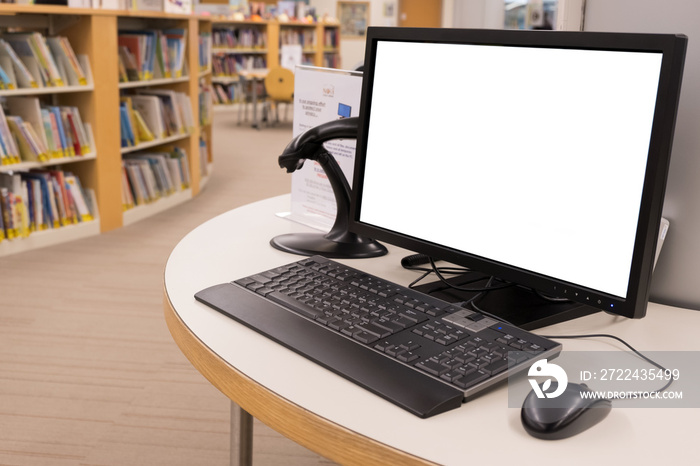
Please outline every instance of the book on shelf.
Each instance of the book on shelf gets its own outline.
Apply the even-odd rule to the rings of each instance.
[[[118,50],[119,82],[140,81],[139,72],[139,65],[134,54],[130,50],[127,46],[119,45]]]
[[[122,147],[127,147],[140,144],[140,143],[152,141],[156,139],[155,135],[151,130],[138,109],[135,109],[133,105],[132,96],[128,95],[121,96],[120,113],[123,134],[123,140]]]
[[[188,188],[190,183],[189,167],[186,154],[184,150],[177,147],[170,152],[137,153],[125,155],[122,161],[122,200],[124,211],[136,206],[144,205]]]
[[[199,87],[198,102],[199,126],[205,126],[211,123],[212,119],[212,109],[213,105],[212,88],[205,80],[200,80]]]
[[[200,176],[204,177],[208,175],[208,145],[206,140],[204,137],[200,137],[199,144],[200,169]]]
[[[142,89],[138,91],[138,95],[156,96],[160,99],[163,112],[164,120],[167,130],[167,135],[172,136],[189,133],[195,127],[192,111],[191,102],[188,96],[184,93],[161,89]]]
[[[17,54],[9,43],[3,39],[0,39],[0,63],[15,87],[28,88],[34,88],[39,87],[39,83],[36,80],[34,75],[30,73],[27,67]]]
[[[263,50],[267,48],[267,33],[265,29],[254,27],[240,27],[236,28],[215,28],[212,33],[213,46],[214,50],[219,49]]]
[[[35,32],[31,33],[12,33],[4,34],[3,38],[8,42],[35,77],[38,75],[41,81],[44,86],[64,86],[65,84],[60,74],[55,60],[48,48],[45,38],[41,33]]]
[[[78,178],[71,173],[58,170],[32,170],[27,172],[0,173],[0,207],[2,211],[2,223],[0,238],[13,239],[26,237],[34,232],[58,228],[70,225],[92,221],[96,216],[96,208],[93,201],[94,195],[91,191],[83,188]]]
[[[340,61],[340,55],[336,53],[326,53],[323,57],[323,66],[327,68],[341,68]]]
[[[21,162],[21,160],[17,143],[11,132],[2,106],[0,106],[0,154],[1,164],[4,165],[16,164]]]
[[[324,49],[332,49],[334,50],[338,48],[338,44],[339,28],[326,28],[324,31]]]
[[[139,143],[136,137],[132,118],[129,114],[129,110],[125,102],[120,102],[120,133],[121,147],[131,147],[136,145]]]
[[[12,135],[18,143],[19,151],[21,160],[25,162],[44,162],[48,160],[48,155],[41,148],[38,142],[30,132],[28,127],[29,123],[23,121],[21,117],[7,115],[6,118]]]
[[[295,28],[293,29],[284,29],[280,31],[280,45],[301,45],[305,51],[313,50],[316,46],[316,34],[314,30],[306,28],[304,29],[299,29]]]
[[[7,113],[0,108],[0,152],[3,156],[2,165],[9,165],[22,162],[46,162],[53,159],[86,155],[92,151],[89,125],[83,122],[77,107],[67,106],[42,106],[37,97],[14,97],[6,97]]]
[[[155,55],[155,49],[153,41],[154,32],[138,31],[129,32],[120,30],[118,38],[118,47],[126,48],[133,57],[135,62],[138,80],[147,80],[152,78],[152,60]],[[153,55],[150,54],[153,50]]]
[[[212,48],[213,44],[212,39],[212,32],[200,32],[198,41],[199,51],[199,68],[201,72],[206,71],[211,68],[211,64]]]
[[[236,77],[240,71],[246,70],[263,69],[267,67],[267,62],[265,56],[255,55],[228,54],[226,55],[214,55],[212,58],[212,69],[214,77]]]
[[[88,85],[88,80],[87,75],[77,56],[73,50],[67,38],[60,36],[46,38],[50,50],[56,60],[60,75],[65,77],[69,85]]]
[[[137,81],[145,81],[164,78],[180,78],[186,74],[185,50],[187,29],[174,29],[160,30],[154,29],[152,30],[123,30],[119,32],[118,40],[119,54],[119,70],[120,82]]]
[[[10,76],[4,69],[2,66],[2,63],[0,63],[0,89],[15,89],[15,86],[14,81]]]
[[[149,89],[143,89],[132,95],[121,96],[120,113],[122,147],[132,147],[144,142],[190,133],[194,129],[195,123],[192,111],[190,98],[184,93],[167,90]]]
[[[240,85],[237,83],[227,84],[217,83],[213,83],[213,87],[212,98],[215,103],[220,105],[224,105],[231,104],[235,102],[235,98],[237,93],[236,90]]]
[[[176,78],[182,77],[185,73],[185,57],[187,41],[187,30],[183,28],[176,28],[172,29],[168,29],[163,31],[166,41],[169,53],[169,58],[172,76]]]
[[[0,67],[4,73],[0,73],[0,78],[5,89],[74,86],[89,85],[89,65],[87,57],[76,55],[67,37],[59,36],[46,37],[37,31],[31,33],[5,33],[0,39]]]
[[[157,96],[141,95],[131,95],[130,98],[133,108],[138,111],[147,126],[156,139],[162,139],[168,136],[166,129],[164,118],[164,111],[160,100]],[[133,124],[132,129],[133,132]]]
[[[151,11],[163,11],[163,0],[133,0],[132,7],[134,10]]]
[[[163,10],[168,13],[191,14],[193,11],[193,0],[163,0]]]

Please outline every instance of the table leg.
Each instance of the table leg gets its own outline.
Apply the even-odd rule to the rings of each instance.
[[[252,416],[232,401],[231,404],[231,424],[230,437],[231,441],[230,450],[230,466],[251,466],[253,453],[253,420]]]

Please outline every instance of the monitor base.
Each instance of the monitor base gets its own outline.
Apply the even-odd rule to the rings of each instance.
[[[592,307],[570,301],[560,302],[552,302],[523,287],[514,286],[491,291],[482,298],[478,298],[476,303],[479,308],[487,312],[502,318],[514,325],[526,330],[532,330],[592,314],[600,311]],[[450,302],[458,302],[467,301],[479,293],[457,290],[449,287],[440,281],[436,281],[414,287],[419,291],[434,297]],[[447,280],[453,285],[461,286],[463,282],[474,280],[474,273],[453,277]],[[483,280],[463,286],[471,288],[484,287],[489,277],[484,276]]]
[[[356,240],[351,242],[337,241],[332,240],[320,233],[296,233],[281,235],[273,238],[269,243],[274,247],[279,250],[295,254],[307,256],[318,255],[333,259],[354,258],[365,258],[378,257],[386,254],[387,250],[384,246],[373,240],[357,236],[354,236]]]

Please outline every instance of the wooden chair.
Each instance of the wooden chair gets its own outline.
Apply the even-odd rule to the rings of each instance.
[[[275,122],[280,122],[278,105],[282,103],[285,103],[285,119],[286,119],[289,106],[293,103],[294,87],[294,75],[292,71],[286,68],[281,67],[271,68],[264,80],[266,94],[265,115],[267,120],[271,125],[271,115],[274,110],[275,116]]]

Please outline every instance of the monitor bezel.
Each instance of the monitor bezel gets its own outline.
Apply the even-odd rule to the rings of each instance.
[[[687,37],[681,34],[612,33],[557,31],[526,31],[470,29],[405,28],[369,27],[367,32],[360,114],[349,223],[350,231],[488,274],[555,296],[560,296],[607,312],[632,318],[645,317],[661,218],[681,84]],[[498,45],[529,47],[548,47],[599,50],[644,51],[663,53],[646,169],[627,294],[621,298],[516,267],[466,253],[359,221],[361,205],[369,120],[377,45],[380,41]]]

